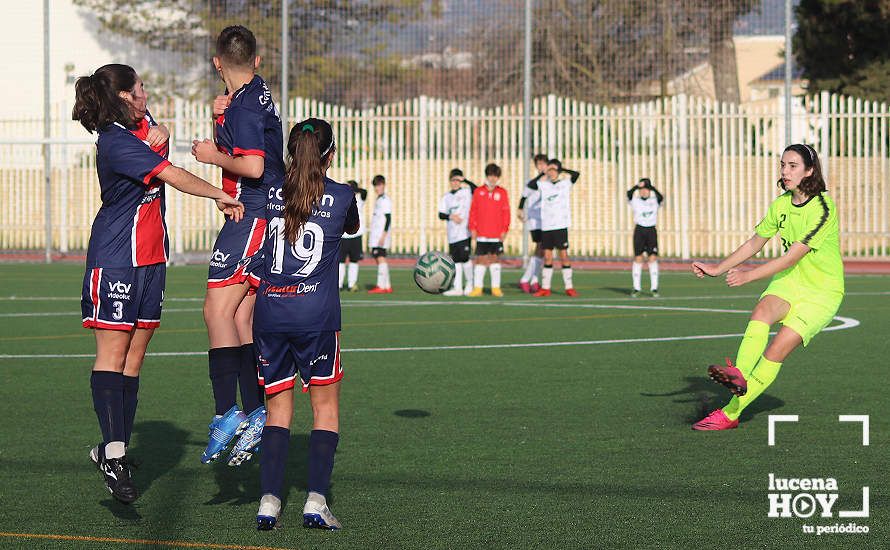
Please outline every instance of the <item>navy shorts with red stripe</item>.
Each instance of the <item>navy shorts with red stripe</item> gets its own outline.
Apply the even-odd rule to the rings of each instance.
[[[85,328],[93,328],[128,331],[138,328],[157,328],[160,324],[165,284],[166,268],[164,262],[140,267],[95,268],[87,269],[84,278],[81,303],[82,307],[82,323]]]
[[[258,358],[260,377],[259,383],[264,386],[267,395],[273,395],[282,391],[293,388],[298,376],[304,392],[308,391],[310,385],[326,385],[338,382],[342,379],[343,373],[340,357],[340,331],[331,331],[300,333],[283,333],[263,332],[254,330],[254,344]]]
[[[262,245],[267,222],[265,218],[244,217],[240,222],[235,222],[230,219],[226,220],[216,240],[209,264],[207,288],[214,288],[223,287],[242,283],[248,279],[248,273],[246,269],[247,259],[257,253]]]

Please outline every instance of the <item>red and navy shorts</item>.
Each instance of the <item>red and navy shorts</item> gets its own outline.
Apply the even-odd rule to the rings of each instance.
[[[254,344],[258,357],[260,376],[259,383],[264,386],[268,396],[294,387],[298,375],[304,392],[308,391],[310,385],[326,385],[338,382],[343,378],[343,372],[340,357],[340,342],[339,331],[332,331],[301,333],[281,333],[263,332],[254,330]]]
[[[259,251],[262,245],[267,222],[265,218],[256,218],[246,217],[236,223],[230,219],[226,220],[216,240],[213,253],[210,259],[209,266],[207,288],[218,288],[242,283],[250,277],[247,269],[248,259]]]
[[[98,267],[86,270],[82,292],[82,323],[85,328],[91,328],[130,331],[136,328],[157,328],[160,324],[165,284],[166,266],[163,262],[147,266],[133,267],[104,268]]]

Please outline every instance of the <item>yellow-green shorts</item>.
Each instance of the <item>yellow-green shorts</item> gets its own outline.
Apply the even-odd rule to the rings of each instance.
[[[793,330],[801,336],[804,346],[807,346],[811,339],[829,324],[838,310],[844,294],[835,292],[816,292],[811,289],[802,288],[790,277],[784,277],[780,279],[774,279],[762,294],[761,299],[768,295],[774,295],[788,302],[791,306],[787,315],[781,320],[781,324]]]

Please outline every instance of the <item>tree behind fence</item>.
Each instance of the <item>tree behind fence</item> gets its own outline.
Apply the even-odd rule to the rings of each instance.
[[[777,193],[778,159],[784,145],[783,98],[757,105],[740,106],[680,95],[665,99],[613,108],[554,96],[535,98],[531,115],[533,152],[544,152],[583,174],[573,191],[572,253],[581,257],[630,257],[632,222],[624,193],[641,177],[649,177],[666,197],[659,223],[662,255],[674,257],[725,255],[749,235]],[[437,199],[448,190],[448,170],[459,166],[471,180],[482,182],[484,165],[493,161],[503,168],[503,181],[515,212],[523,183],[523,116],[521,102],[488,109],[423,97],[368,109],[352,109],[300,98],[290,103],[291,123],[305,116],[320,116],[333,122],[339,149],[330,175],[339,180],[356,179],[366,188],[375,174],[385,174],[393,202],[394,252],[412,254],[424,249],[446,249],[444,225],[436,216]],[[890,179],[888,175],[888,106],[824,93],[795,101],[793,124],[794,139],[812,144],[822,157],[829,188],[840,208],[844,255],[874,259],[890,255]],[[4,250],[42,249],[44,245],[43,175],[39,146],[33,145],[0,145],[0,188],[9,203],[0,214],[0,247]],[[54,146],[53,200],[53,248],[63,252],[85,249],[99,198],[92,145],[70,144]],[[222,220],[211,202],[169,191],[167,219],[174,253],[209,250]],[[219,185],[219,170],[196,164],[188,153],[192,138],[211,137],[212,127],[208,105],[179,101],[154,107],[156,115],[169,125],[174,137],[173,161]],[[39,136],[39,121],[0,122],[0,139]],[[506,244],[508,255],[522,251],[521,223],[515,216]],[[84,131],[61,118],[55,122],[57,136],[84,138]],[[767,256],[780,253],[775,242],[766,252]],[[370,215],[374,200],[367,201],[365,215]]]

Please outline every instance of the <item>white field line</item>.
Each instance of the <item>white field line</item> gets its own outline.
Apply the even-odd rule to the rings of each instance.
[[[432,351],[501,349],[600,345],[605,344],[649,343],[660,342],[705,340],[742,337],[743,333],[732,333],[730,334],[719,334],[641,338],[594,340],[550,342],[463,345],[365,348],[353,348],[341,349],[342,353],[394,352],[409,352]],[[59,359],[92,358],[95,354],[29,354],[11,355],[0,355],[0,359]],[[178,357],[206,355],[206,351],[184,351],[182,352],[156,352],[146,353],[147,357]],[[859,326],[859,321],[852,318],[835,316],[841,324],[827,327],[824,332],[848,329]],[[744,310],[713,310],[701,308],[675,308],[662,307],[658,309],[671,309],[683,311],[704,311],[734,313],[748,313]],[[604,308],[627,309],[621,306],[600,306]],[[633,306],[637,309],[646,309],[646,306]]]

